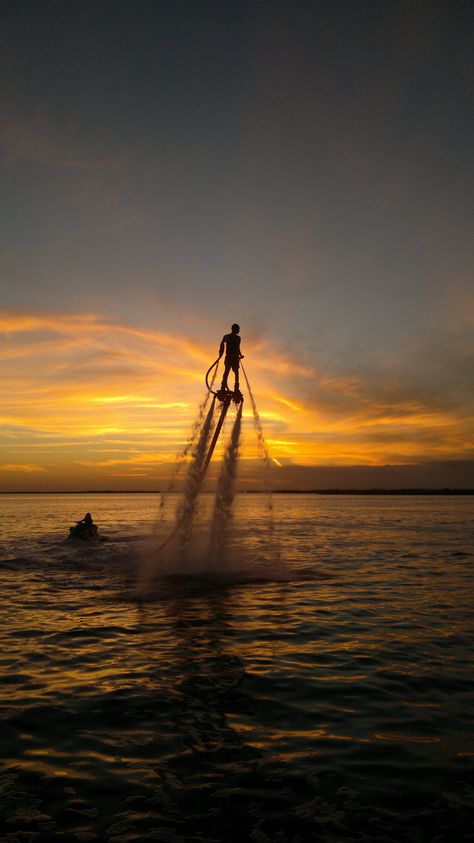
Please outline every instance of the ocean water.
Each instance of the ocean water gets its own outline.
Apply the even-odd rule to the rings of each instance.
[[[440,843],[474,840],[473,625],[474,497],[273,495],[273,526],[266,495],[241,494],[235,500],[233,546],[227,561],[206,566],[206,529],[212,515],[212,496],[201,496],[199,549],[194,566],[175,556],[162,567],[158,546],[171,529],[178,497],[136,494],[92,495],[3,495],[1,532],[0,839],[3,843],[56,841],[127,841],[298,843],[309,841],[400,841]],[[105,541],[92,545],[67,541],[68,527],[90,510]]]

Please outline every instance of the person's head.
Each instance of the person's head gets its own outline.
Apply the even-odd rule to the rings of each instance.
[[[232,333],[237,334],[238,334],[240,330],[240,326],[238,324],[234,323],[231,327]]]

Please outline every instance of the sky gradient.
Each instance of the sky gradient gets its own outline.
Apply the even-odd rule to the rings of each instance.
[[[0,0],[2,81],[0,128],[0,187],[2,198],[0,237],[0,490],[163,487],[187,438],[204,391],[203,377],[232,321],[240,322],[245,367],[252,383],[273,462],[274,484],[289,486],[376,485],[474,485],[472,167],[472,6],[463,3],[371,2],[304,3],[296,2],[5,2]],[[248,488],[261,482],[247,406],[241,479]]]

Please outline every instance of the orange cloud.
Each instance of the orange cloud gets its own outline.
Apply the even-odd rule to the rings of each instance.
[[[41,472],[46,471],[46,468],[43,466],[35,464],[9,464],[5,463],[0,465],[0,471],[15,472],[25,473],[29,474],[30,473]]]
[[[5,472],[42,473],[46,479],[67,476],[91,487],[101,478],[136,476],[163,478],[186,441],[199,403],[205,392],[204,373],[216,355],[216,343],[209,346],[175,332],[153,331],[107,321],[96,314],[16,313],[3,310],[0,314],[0,364],[2,375],[0,458]],[[388,379],[383,371],[341,373],[325,371],[269,341],[244,341],[245,367],[250,379],[274,464],[329,465],[378,465],[433,458],[469,458],[473,452],[471,408],[451,400],[442,403],[439,390],[420,389],[399,375]],[[251,463],[257,456],[250,401],[245,402],[242,457]]]

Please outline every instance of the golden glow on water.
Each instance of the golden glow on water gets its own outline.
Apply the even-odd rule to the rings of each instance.
[[[423,744],[436,744],[441,742],[439,738],[435,737],[408,736],[388,733],[374,733],[374,739],[376,740],[394,742],[418,743]]]
[[[416,806],[433,803],[437,819],[444,778],[460,783],[473,756],[471,738],[466,734],[471,676],[469,666],[472,617],[473,498],[379,498],[300,495],[273,496],[274,529],[269,540],[268,495],[240,495],[235,502],[235,556],[203,571],[188,570],[180,554],[166,577],[157,575],[138,599],[137,576],[150,533],[159,542],[172,523],[177,497],[168,495],[159,524],[160,495],[78,495],[6,495],[3,504],[6,545],[0,572],[2,595],[0,617],[3,633],[0,715],[4,726],[5,761],[18,795],[2,803],[11,811],[12,826],[23,820],[28,830],[48,820],[28,793],[54,793],[53,818],[76,820],[79,835],[86,826],[99,836],[105,811],[107,826],[122,834],[128,821],[133,833],[154,831],[150,814],[183,819],[183,806],[195,797],[189,834],[204,803],[211,817],[222,799],[223,812],[260,802],[268,786],[268,814],[273,817],[276,803],[291,807],[291,836],[297,821],[301,840],[310,839],[316,818],[327,818],[324,783],[334,783],[330,804],[347,811],[348,792],[368,813],[386,825],[396,800],[418,799]],[[72,514],[92,509],[109,541],[88,548],[63,541]],[[213,495],[203,495],[200,527],[203,531],[212,511]],[[384,814],[372,807],[373,793]]]

